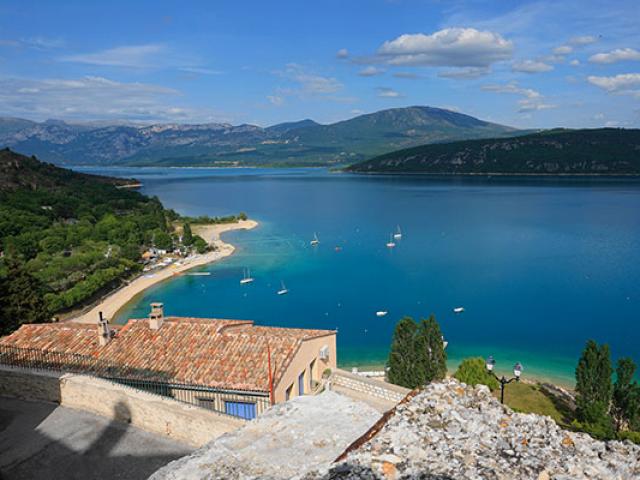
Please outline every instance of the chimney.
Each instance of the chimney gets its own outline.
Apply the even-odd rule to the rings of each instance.
[[[163,312],[163,303],[155,302],[151,304],[151,311],[149,315],[149,327],[154,330],[158,330],[162,327],[164,317]]]
[[[109,325],[107,319],[104,318],[102,312],[99,312],[98,332],[99,342],[100,346],[104,346],[108,344],[112,337]]]

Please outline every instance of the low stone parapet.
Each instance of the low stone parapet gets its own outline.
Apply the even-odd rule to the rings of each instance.
[[[411,390],[391,384],[378,379],[365,377],[339,369],[335,369],[330,378],[330,382],[335,385],[386,400],[396,403],[403,399]]]

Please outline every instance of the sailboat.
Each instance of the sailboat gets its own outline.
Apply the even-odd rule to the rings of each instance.
[[[389,242],[385,245],[389,248],[393,248],[397,245],[396,244],[393,240],[393,236],[391,233],[390,238]]]
[[[250,270],[248,269],[244,269],[243,274],[243,279],[240,280],[240,284],[245,284],[252,283],[254,280],[254,278],[250,276]]]
[[[281,280],[281,286],[282,288],[276,293],[279,295],[284,295],[288,293],[289,291],[286,287],[283,280],[282,282]]]
[[[314,233],[314,239],[310,241],[310,245],[312,246],[316,246],[320,243],[316,233]]]
[[[398,224],[397,229],[396,233],[392,236],[396,239],[401,239],[402,237],[402,233],[399,225]]]

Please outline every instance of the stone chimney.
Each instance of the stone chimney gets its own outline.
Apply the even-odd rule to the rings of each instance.
[[[163,309],[163,303],[155,302],[151,304],[151,311],[149,315],[149,327],[154,330],[159,330],[163,323],[164,318]]]
[[[100,346],[104,346],[108,344],[112,337],[110,328],[108,322],[108,320],[104,318],[102,312],[99,312],[99,318],[97,331],[98,331],[99,342]]]

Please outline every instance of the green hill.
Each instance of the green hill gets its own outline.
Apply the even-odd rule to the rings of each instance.
[[[463,141],[428,145],[396,151],[347,167],[346,171],[364,173],[415,173],[438,174],[518,174],[563,175],[640,175],[640,129],[597,129],[567,130],[556,129],[517,137]]]
[[[4,149],[0,151],[0,260],[0,281],[23,270],[33,277],[38,285],[38,295],[44,298],[49,312],[63,311],[90,300],[100,293],[112,288],[141,269],[140,256],[144,246],[163,239],[171,241],[169,220],[176,218],[176,213],[164,209],[160,202],[127,188],[117,188],[131,181],[76,173]]]

